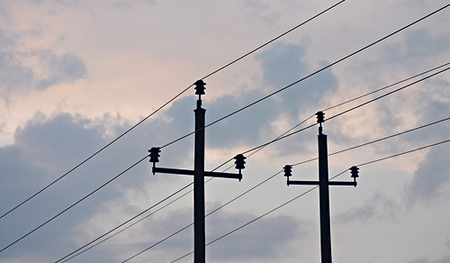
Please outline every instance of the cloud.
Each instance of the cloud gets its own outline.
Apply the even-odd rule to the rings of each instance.
[[[284,216],[266,217],[261,219],[227,237],[227,242],[222,242],[218,241],[217,244],[211,244],[208,251],[209,258],[222,262],[240,262],[254,260],[273,262],[279,260],[284,257],[283,253],[287,252],[282,248],[295,237],[305,236],[308,232],[301,224],[291,217],[282,215]],[[257,217],[247,212],[237,213],[218,212],[208,218],[207,223],[209,231],[207,240],[211,240],[247,223]]]
[[[386,197],[379,193],[374,193],[371,199],[366,199],[363,204],[358,207],[353,208],[337,215],[333,219],[333,221],[340,224],[347,224],[355,222],[359,222],[365,224],[377,222],[381,219],[386,219],[395,220],[400,207],[395,201]]]
[[[308,235],[309,231],[294,219],[288,216],[279,216],[275,217],[266,217],[259,220],[223,239],[211,244],[206,248],[206,252],[208,260],[220,262],[238,262],[256,260],[260,262],[272,262],[285,256],[286,249],[283,249],[289,241],[295,237]],[[170,212],[164,217],[156,219],[148,220],[143,228],[148,230],[147,235],[153,239],[145,244],[138,242],[134,244],[128,244],[131,246],[137,246],[143,249],[152,245],[182,228],[188,225],[192,222],[192,213],[191,209],[178,209]],[[193,245],[193,232],[192,227],[187,230],[180,233],[166,241],[145,252],[142,256],[151,261],[168,261],[173,260],[177,257],[190,252]],[[206,218],[206,243],[207,243],[248,222],[256,218],[256,216],[250,213],[245,212],[233,213],[220,210]],[[164,252],[164,257],[160,257],[163,250]]]
[[[72,83],[87,76],[87,70],[83,59],[75,53],[67,51],[57,54],[54,50],[46,48],[27,48],[26,43],[32,41],[42,38],[45,31],[42,27],[36,26],[27,30],[22,30],[14,27],[14,21],[10,21],[8,27],[0,29],[0,95],[7,102],[12,94],[21,94],[28,93],[35,90],[42,91],[59,84],[66,83]],[[4,12],[3,17],[7,18],[11,20],[8,16],[8,7]]]
[[[37,89],[44,90],[52,86],[62,83],[72,83],[79,79],[84,78],[87,74],[85,65],[82,59],[77,55],[73,53],[68,53],[60,55],[52,54],[50,50],[41,50],[39,56],[42,63],[47,66],[50,75],[46,78],[40,79],[37,85]]]
[[[267,86],[277,89],[284,87],[304,77],[313,72],[312,67],[309,62],[305,57],[306,51],[306,43],[294,44],[276,43],[271,48],[255,57],[261,61],[262,83]],[[330,70],[326,70],[284,91],[280,95],[282,102],[281,107],[291,116],[296,118],[299,113],[309,112],[311,108],[317,108],[321,106],[328,95],[338,89],[339,84],[337,79]],[[319,61],[319,69],[329,64],[327,61]]]
[[[76,115],[62,113],[49,118],[42,114],[38,114],[21,128],[16,131],[14,144],[0,147],[2,173],[1,174],[0,197],[3,201],[0,205],[0,210],[2,214],[45,186],[101,147],[110,139],[102,133],[103,129],[98,129],[100,125],[95,125],[95,121]],[[121,151],[103,153],[59,182],[1,220],[0,231],[0,244],[2,248],[36,227],[61,211],[114,176],[138,159],[136,156],[144,157],[145,153],[135,152],[133,148],[129,148],[125,145],[120,145]],[[48,257],[56,257],[67,250],[67,245],[73,245],[74,239],[79,233],[74,231],[80,222],[84,222],[100,211],[103,203],[112,201],[124,194],[119,186],[135,186],[144,184],[139,177],[129,182],[117,183],[104,189],[76,207],[1,254],[2,260],[19,256],[32,258],[36,263]],[[148,167],[144,165],[133,170],[128,174],[149,174]],[[147,180],[158,179],[154,177],[146,177]]]
[[[450,177],[450,165],[448,161],[448,156],[450,156],[450,149],[444,145],[442,145],[430,149],[426,156],[424,161],[420,163],[419,168],[415,171],[413,181],[407,185],[405,190],[408,205],[411,205],[418,201],[430,201],[441,196],[444,192],[449,193],[448,184]]]

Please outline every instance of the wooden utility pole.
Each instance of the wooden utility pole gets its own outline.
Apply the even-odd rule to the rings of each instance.
[[[318,185],[319,187],[320,218],[321,248],[321,253],[322,263],[332,263],[331,244],[330,215],[329,204],[329,185],[344,185],[357,186],[356,178],[358,177],[358,168],[354,166],[350,168],[351,176],[355,180],[351,182],[343,182],[339,181],[333,182],[329,182],[328,167],[327,135],[323,134],[322,130],[323,130],[322,124],[324,121],[324,112],[317,112],[317,117],[319,125],[318,143],[319,181],[292,181],[288,178],[292,175],[292,166],[288,165],[284,167],[285,176],[287,177],[287,185]]]
[[[204,90],[206,85],[202,80],[198,80],[195,84],[196,94],[200,96],[197,102],[197,107],[194,111],[195,115],[194,164],[194,170],[155,167],[156,162],[159,162],[159,156],[160,148],[155,147],[150,149],[150,160],[153,164],[152,173],[163,173],[189,175],[194,176],[194,184],[193,188],[194,204],[194,263],[205,263],[205,209],[204,186],[204,177],[207,176],[227,178],[242,179],[241,169],[244,169],[245,158],[241,153],[234,157],[236,166],[239,171],[238,174],[204,171],[205,147],[205,114],[206,110],[201,107],[202,105],[201,95],[205,94]]]

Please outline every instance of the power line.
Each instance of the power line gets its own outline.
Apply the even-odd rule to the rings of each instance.
[[[318,187],[319,186],[315,186],[291,199],[274,208],[263,214],[236,228],[217,238],[213,240],[206,244],[206,246],[216,242],[249,225],[270,214],[292,202],[305,195]],[[393,158],[410,153],[418,151],[436,146],[442,144],[450,142],[450,138],[436,143],[417,148],[407,151],[393,155],[381,158],[371,161],[357,165],[358,166],[363,166],[377,162],[387,160]],[[188,256],[194,252],[192,251],[170,262],[172,263],[178,261]],[[336,178],[345,173],[348,169],[332,177],[331,180]]]
[[[127,224],[133,220],[147,212],[172,197],[179,193],[191,185],[192,185],[192,183],[187,185],[176,191],[170,195],[156,203],[150,207],[146,209],[129,219],[117,226],[100,236],[81,247],[77,249],[63,257],[54,262],[56,263],[61,262],[65,262],[67,258],[86,247],[93,243],[102,238],[121,227]]]
[[[346,101],[334,105],[322,110],[322,111],[326,111],[349,103],[354,101],[368,96],[374,94],[378,92],[397,85],[402,83],[420,76],[431,72],[435,70],[439,69],[448,65],[450,65],[450,62],[448,62],[438,66],[420,73],[414,75],[402,80],[396,82],[375,90],[361,95]]]
[[[120,173],[91,192],[71,205],[43,223],[16,240],[0,250],[0,254],[1,253],[18,242],[25,238],[31,234],[47,224],[66,212],[92,195],[107,185],[121,176],[125,173],[130,170],[136,166],[144,160],[147,159],[147,155]]]
[[[329,156],[344,152],[358,148],[364,146],[378,142],[388,139],[414,131],[434,125],[442,122],[450,120],[450,117],[439,120],[417,127],[394,134],[355,146],[342,150],[329,154]],[[207,216],[217,211],[231,203],[255,189],[276,176],[283,171],[279,171],[279,172],[269,177],[246,191],[227,202],[206,215]],[[437,143],[423,147],[398,154],[391,156],[378,159],[358,166],[362,166],[367,164],[376,162],[388,159],[408,153],[416,151],[438,145],[447,142],[449,140]],[[138,253],[140,254],[150,249],[166,240],[180,232],[190,226],[190,224],[153,245]],[[305,163],[316,159],[318,158],[314,158],[306,161],[300,162],[293,165],[297,165]],[[122,262],[125,262],[138,255],[134,255],[134,256]],[[332,180],[343,173],[331,178]]]
[[[334,4],[328,8],[322,11],[317,14],[285,32],[278,36],[270,40],[258,47],[245,54],[229,63],[218,69],[209,74],[201,79],[205,79],[218,72],[224,69],[238,61],[250,55],[277,40],[290,33],[295,30],[327,12],[341,4],[347,0],[343,0]]]
[[[421,81],[429,78],[450,69],[449,67],[445,69],[431,75],[400,88],[385,94],[379,97],[362,104],[340,113],[331,117],[330,119],[334,118],[355,109],[359,107],[363,106],[376,100],[389,95],[400,90],[415,84]],[[258,147],[252,149],[247,152],[252,151],[258,148],[264,147],[276,141],[280,140],[311,127],[315,125],[310,126],[303,129],[287,135],[286,136],[282,136],[270,142]],[[400,29],[381,39],[372,43],[364,48],[360,49],[356,52],[361,51],[388,37],[396,33],[400,32]],[[408,26],[412,25],[441,10],[447,7],[448,5],[436,11],[435,11],[428,15],[402,28],[403,29],[407,28]],[[340,61],[344,59],[350,57],[350,54],[342,59],[335,62],[321,69],[323,70],[328,67],[335,64]],[[297,83],[298,81],[283,88],[272,94],[273,95]],[[216,121],[205,126],[206,127],[218,122],[218,121],[222,120],[228,116],[232,115],[228,115]],[[250,104],[240,110],[234,112],[233,114],[238,112],[253,104]],[[268,97],[267,96],[257,101],[258,102]],[[321,70],[312,73],[315,74],[321,71]],[[167,144],[162,147],[169,146]],[[355,52],[351,54],[356,54]],[[308,76],[312,76],[311,74]]]
[[[424,128],[450,119],[450,117],[424,125],[388,136],[345,149],[329,154],[329,156],[355,149],[364,146],[381,141],[413,131]],[[243,152],[243,154],[254,151],[250,156],[254,154],[268,145],[279,140],[287,137],[314,126],[315,124],[304,128],[293,133],[288,133],[308,120],[314,115],[311,116],[299,123],[282,134],[275,139],[262,145]],[[376,90],[362,95],[355,98],[361,98],[367,96],[376,92],[393,86],[429,72],[436,69],[440,68],[450,63],[445,64],[405,79]],[[150,209],[150,208],[130,219],[119,226],[115,228],[82,247],[61,259],[65,258],[82,249],[105,236],[138,217]],[[224,204],[216,210],[214,212],[241,197],[267,181],[274,177],[270,177],[232,200]],[[399,88],[389,93],[394,93],[419,82],[448,70],[448,68],[432,75],[405,86]],[[112,237],[112,235],[106,239],[77,254],[76,256],[90,249]],[[291,165],[294,166],[315,160],[317,159],[317,157]],[[213,171],[218,169],[230,161],[232,158],[215,168]],[[337,104],[339,106],[341,106],[356,99],[352,99],[345,102]],[[372,102],[386,96],[386,94],[370,101]],[[133,225],[150,216],[149,215],[133,224]],[[327,108],[330,109],[335,107],[337,105]],[[164,201],[173,195],[173,194],[163,200]],[[191,184],[181,188],[184,189]],[[175,200],[173,202],[182,197],[182,195]],[[364,103],[360,105],[365,105],[369,103]],[[190,191],[183,195],[187,195]],[[350,111],[343,111],[346,113]],[[119,232],[125,231],[123,229]],[[358,108],[357,106],[352,109]],[[163,207],[168,206],[170,203]],[[156,203],[152,208],[156,206]],[[156,211],[152,213],[153,215]],[[68,261],[66,260],[62,262]]]
[[[395,31],[367,45],[339,59],[334,62],[327,65],[294,82],[263,97],[253,102],[218,119],[204,126],[206,128],[219,122],[246,109],[267,99],[307,79],[335,65],[363,51],[367,49],[408,28],[416,24],[437,13],[450,6],[450,3],[418,19]],[[161,149],[171,145],[195,133],[195,131],[193,131],[160,147]]]
[[[175,202],[190,193],[192,190],[185,193],[161,207],[149,214],[135,222],[124,228],[120,230],[108,237],[102,240],[91,246],[86,248],[81,251],[79,251],[81,248],[77,249],[79,252],[71,256],[67,255],[65,256],[63,261],[60,261],[61,263],[66,262],[86,252],[100,244],[119,234],[137,224],[158,212],[159,211]],[[165,198],[164,200],[168,199],[170,197],[174,195],[172,193],[171,195]],[[144,211],[147,211],[153,207],[157,204],[153,205],[149,208]],[[191,183],[182,188],[182,189],[186,189],[184,188],[193,184]],[[110,231],[101,236],[106,235],[114,231]],[[84,247],[88,246],[90,244],[86,244]],[[134,216],[133,219],[128,220],[130,221],[134,219]],[[101,238],[100,236],[99,238],[95,240],[97,240]],[[127,223],[123,223],[123,225],[125,224]],[[178,193],[178,191],[175,192]]]
[[[190,88],[194,85],[192,84],[186,88],[171,99],[165,103],[156,110],[127,130],[110,142],[90,156],[56,179],[37,192],[26,199],[0,216],[0,219],[9,214],[38,195],[62,179],[97,155],[104,150],[127,134],[155,114],[180,96]]]
[[[413,82],[403,86],[399,88],[384,94],[380,96],[366,102],[360,104],[347,110],[341,112],[332,116],[327,119],[328,121],[343,114],[347,113],[354,110],[358,108],[366,105],[380,99],[392,94],[401,90],[409,87],[427,79],[433,77],[450,69],[450,66],[446,68],[439,71],[429,75]]]
[[[385,86],[375,90],[358,96],[351,99],[334,105],[324,109],[321,111],[326,111],[349,103],[368,96],[397,85],[420,76],[428,73],[445,66],[450,65],[450,61],[446,63],[441,65],[425,71],[414,75],[407,78]],[[254,154],[271,144],[285,138],[283,136],[287,135],[286,137],[310,128],[316,125],[315,124],[307,127],[292,134],[289,133],[316,115],[313,114],[304,120],[300,122],[294,126],[272,140],[262,145],[252,148],[241,153],[242,154],[246,154],[252,152],[248,157]],[[234,159],[232,157],[214,169],[217,169],[225,165]],[[315,160],[317,159],[315,158],[304,162]],[[225,171],[231,168],[231,166],[224,170]]]
[[[327,156],[330,156],[338,154],[352,150],[365,146],[375,143],[383,141],[391,138],[411,132],[437,124],[450,120],[450,116],[446,118],[423,125],[410,129],[400,132],[384,137],[380,138],[361,144],[344,149],[331,153]],[[306,163],[312,161],[319,159],[316,157],[317,158],[312,158],[304,161],[293,164],[290,166],[295,166]]]
[[[29,197],[0,216],[0,220],[1,219],[12,212],[32,199],[74,171],[104,150],[140,125],[151,117],[183,94],[195,84],[191,84],[183,90],[169,100],[161,106],[114,139],[78,164],[68,171]],[[237,58],[223,66],[215,70],[200,79],[206,79],[211,76],[219,72],[252,54],[270,44],[290,33],[318,17],[322,15],[346,1],[347,0],[341,0],[328,8],[322,11],[292,28],[266,42],[243,55]]]
[[[444,72],[450,69],[450,67],[448,67],[444,69],[425,77],[401,87],[389,92],[370,100],[336,114],[326,119],[325,121],[328,121],[342,115],[354,110],[371,103],[376,101],[389,95],[391,95],[406,88],[410,87],[418,83],[428,79]],[[268,145],[291,136],[308,129],[315,126],[316,125],[315,123],[296,131],[289,133],[286,134],[261,145],[248,150],[243,153],[244,154],[253,151],[262,147],[266,147]]]
[[[407,151],[396,154],[389,156],[366,162],[358,165],[359,166],[363,166],[381,161],[387,160],[390,159],[407,154],[418,151],[426,149],[442,144],[450,142],[450,139],[448,139],[436,143],[424,146]]]
[[[329,156],[355,149],[361,147],[374,143],[382,141],[397,136],[420,129],[445,121],[449,120],[450,118],[446,118],[434,122],[411,129],[401,132],[385,137],[381,138],[342,150],[329,154]],[[311,115],[311,116],[293,127],[282,134],[275,139],[269,142],[262,145],[243,152],[243,154],[253,151],[252,155],[253,154],[262,149],[268,145],[281,139],[286,138],[284,135],[291,135],[307,129],[315,125],[315,124],[302,129],[291,134],[288,133],[308,120],[315,115]],[[412,78],[429,72],[443,66],[440,66],[416,75],[395,83],[376,90],[377,91],[384,89],[411,79]],[[318,158],[314,158],[298,163],[291,165],[294,166],[315,160]],[[266,181],[264,181],[257,185],[246,191],[243,195],[251,191]],[[214,170],[218,169],[233,159],[229,159],[229,160],[215,168]],[[241,197],[241,195],[220,207],[219,209],[224,206],[228,204]],[[375,92],[371,92],[363,95],[356,97],[361,98],[373,93]],[[403,89],[407,86],[404,86],[390,93],[390,94]],[[422,79],[409,85],[415,84],[427,78]],[[372,102],[381,97],[386,96],[384,95],[372,100]],[[433,76],[437,74],[442,73],[442,71],[431,75]],[[336,104],[338,105],[344,105],[345,101],[344,103]],[[347,102],[356,100],[352,99]],[[361,104],[366,106],[366,103]],[[327,109],[333,108],[333,106]],[[104,235],[111,233],[109,232]]]
[[[381,161],[389,159],[403,155],[409,153],[421,150],[435,146],[445,143],[450,142],[450,139],[418,148],[393,155],[381,158],[368,162],[357,165],[358,167]],[[279,171],[239,195],[215,209],[205,216],[208,216],[214,213],[255,189],[273,178],[283,171]],[[318,187],[314,187],[308,191],[284,203],[278,207],[249,222],[242,226],[214,240],[207,244],[208,245],[215,242],[236,231],[244,227],[282,207],[295,200],[310,191]],[[439,123],[445,121],[449,120],[450,118],[446,118],[441,120],[424,125],[410,130],[399,133],[393,135],[360,145],[354,147],[348,148],[351,149],[356,148],[371,143],[378,142],[382,140],[403,134]],[[122,262],[126,262],[147,251],[159,244],[181,232],[186,229],[192,225],[192,223],[161,240],[149,247],[143,250]],[[334,179],[346,172],[348,169],[332,177],[330,180]],[[177,261],[193,253],[193,251],[179,258],[173,262]],[[334,153],[329,155],[337,154],[337,152]],[[297,164],[305,163],[301,162]]]

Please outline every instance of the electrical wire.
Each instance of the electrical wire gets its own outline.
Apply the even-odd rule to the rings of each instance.
[[[420,73],[414,75],[407,78],[391,84],[387,85],[383,87],[367,93],[361,95],[346,101],[337,104],[324,109],[321,111],[326,111],[349,103],[359,99],[363,98],[381,91],[386,89],[397,85],[420,76],[431,72],[446,66],[450,65],[450,61],[441,65],[437,66],[433,68]]]
[[[183,94],[192,87],[195,85],[191,84],[183,90],[169,100],[157,109],[124,132],[107,144],[98,150],[68,171],[60,176],[56,179],[29,197],[12,208],[1,215],[0,214],[0,219],[1,219],[12,212],[32,199],[65,177],[97,155],[101,152],[120,139],[140,125],[151,117]],[[346,1],[347,0],[341,0],[333,5],[290,29],[266,42],[243,55],[239,57],[219,68],[215,70],[200,79],[206,79],[211,76],[219,72],[254,53],[259,50],[281,38],[318,17],[322,15]]]
[[[389,92],[379,96],[375,98],[348,109],[334,115],[324,120],[328,121],[335,118],[369,104],[387,96],[391,95],[404,89],[412,86],[444,72],[450,69],[450,67],[446,68],[427,76]],[[242,153],[243,154],[254,151],[267,146],[271,144],[284,139],[301,132],[313,127],[317,124],[315,123],[308,126],[298,130],[288,133],[284,133],[284,135],[278,137],[270,141],[250,149]],[[312,117],[308,117],[305,121],[303,121],[295,126],[293,127],[298,127],[298,126],[311,118]],[[226,163],[222,164],[222,166],[233,159],[229,159]]]
[[[385,86],[375,90],[358,96],[351,99],[334,105],[324,109],[321,111],[326,111],[334,108],[342,106],[349,103],[368,96],[397,85],[425,74],[429,73],[437,69],[439,69],[445,66],[450,65],[450,61],[441,65],[437,66],[433,68],[420,73],[414,75],[407,78]],[[277,137],[271,141],[264,144],[245,151],[240,154],[244,154],[251,153],[247,157],[252,155],[263,149],[270,144],[282,139],[283,136],[287,135],[296,128],[315,116],[315,113],[304,120],[300,122]],[[215,169],[217,169],[225,165],[234,159],[234,156],[220,165]],[[224,172],[233,167],[230,165]],[[312,125],[305,128],[305,130],[315,125]],[[304,162],[315,160],[317,159],[315,158]],[[303,131],[303,130],[299,130],[297,132]]]
[[[138,126],[144,122],[159,111],[172,102],[193,86],[192,84],[186,88],[161,106],[143,119],[127,130],[113,140],[91,155],[78,164],[68,171],[35,193],[6,212],[1,215],[0,218],[1,219],[12,212],[32,199],[56,183],[74,171],[104,150],[117,141],[133,130]]]
[[[391,138],[400,135],[410,132],[418,130],[436,124],[449,120],[450,118],[446,118],[433,122],[408,130],[375,140],[346,149],[335,152],[329,155],[329,156],[347,151],[361,147],[370,144]],[[246,191],[227,202],[217,208],[206,215],[205,217],[215,212],[226,206],[260,186],[282,172],[283,171],[279,171],[279,172],[269,177]],[[402,155],[420,150],[431,147],[448,142],[450,140],[446,140],[441,142],[422,147],[391,156],[385,157],[372,161],[358,165],[356,166],[361,166],[384,160],[396,157]],[[186,226],[172,234],[149,247],[141,251],[137,254],[127,259],[122,262],[126,262],[152,248],[186,229],[192,225],[192,223]],[[215,242],[222,238],[226,237],[224,235],[218,239],[214,240],[207,244],[207,245]],[[345,171],[330,179],[333,179],[347,171],[346,169]],[[294,201],[292,199],[286,203],[280,206],[283,206],[290,202]],[[235,232],[246,225],[234,230]],[[301,162],[294,165],[297,165],[306,162]],[[186,254],[186,255],[178,259],[180,259],[190,254]],[[248,224],[252,223],[254,221],[250,221]],[[231,232],[226,235],[232,234]],[[298,198],[297,196],[294,200]],[[312,159],[314,160],[318,158]]]
[[[317,14],[285,32],[274,38],[270,40],[258,47],[245,54],[229,63],[218,69],[209,74],[201,79],[205,79],[214,74],[224,69],[242,59],[250,55],[277,40],[290,33],[295,30],[327,12],[341,4],[347,0],[341,0],[328,8],[322,11]]]
[[[410,132],[414,131],[449,120],[449,117],[411,129],[378,139],[345,149],[327,155],[330,156],[358,148],[381,141]],[[286,138],[285,135],[289,136],[309,128],[316,125],[311,125],[292,134],[288,133],[293,130],[313,117],[314,115],[308,116],[308,118],[297,124],[273,140],[260,146],[253,148],[242,153],[243,154],[254,151],[250,156],[261,150],[268,145],[281,139]],[[401,83],[439,68],[440,68],[450,63],[442,65],[405,79],[376,90],[357,97],[356,98],[361,98],[373,94],[377,92]],[[80,250],[114,231],[149,210],[150,208],[143,212],[110,231],[75,251],[63,258],[63,259]],[[218,208],[217,210],[225,206],[246,194],[267,181],[274,177],[269,177],[269,178],[255,186]],[[399,88],[389,93],[392,94],[405,88],[431,77],[441,73],[446,70],[448,70],[448,68],[432,75],[405,86]],[[317,160],[317,157],[291,165],[294,166],[316,160]],[[111,235],[110,237],[81,252],[80,254],[88,250],[112,237]],[[214,171],[220,168],[234,158],[232,158],[215,168]],[[341,106],[356,99],[355,98],[338,104],[337,105]],[[149,215],[133,224],[134,225],[151,215]],[[383,95],[371,101],[371,102],[375,101],[379,98],[387,96]],[[327,108],[328,109],[337,107],[336,105]],[[183,195],[184,196],[191,192],[192,190]],[[174,202],[183,196],[181,196],[172,202]],[[172,195],[163,200],[167,200]],[[364,103],[360,105],[365,105],[368,103]],[[207,182],[214,178],[210,178]],[[185,187],[181,189],[186,189],[186,185]],[[155,204],[152,208],[156,206]],[[357,107],[353,109],[359,108]],[[126,228],[132,227],[130,226]]]
[[[69,210],[89,197],[104,187],[124,174],[136,166],[144,160],[149,156],[146,156],[141,159],[120,173],[91,192],[71,205],[54,216],[27,233],[8,245],[0,250],[0,254],[1,253],[12,246],[17,243],[31,234],[44,226],[55,219]]]
[[[410,129],[400,132],[384,137],[380,138],[361,144],[344,149],[328,154],[328,156],[332,156],[338,154],[352,150],[365,146],[375,143],[383,141],[391,138],[411,132],[437,124],[450,120],[450,116],[446,118],[442,119],[423,125]],[[316,157],[304,161],[293,164],[290,166],[295,166],[313,161],[319,159]]]
[[[409,87],[427,79],[428,79],[444,72],[450,69],[450,67],[446,68],[434,73],[415,81],[392,91],[386,93],[373,99],[366,102],[360,104],[347,110],[343,111],[328,118],[327,118],[326,122],[337,117],[344,114],[366,105],[380,99],[399,91]]]
[[[216,242],[232,234],[264,217],[289,204],[317,188],[319,186],[314,186],[308,190],[285,202],[280,205],[257,217],[238,227],[215,239],[204,245],[207,246]],[[450,142],[450,138],[436,143],[431,144],[393,155],[381,158],[371,161],[367,162],[357,165],[358,167],[367,165],[386,160],[390,159],[410,153],[430,148],[439,145]],[[170,262],[176,262],[192,254],[195,251],[192,251]],[[329,179],[332,180],[340,176],[350,169],[347,169]]]
[[[417,20],[413,22],[374,42],[342,58],[303,78],[299,80],[260,99],[244,107],[209,124],[204,127],[205,128],[218,122],[237,113],[278,93],[298,83],[303,80],[316,74],[344,60],[372,46],[399,32],[400,32],[407,28],[444,9],[448,7],[450,4],[445,6]],[[184,136],[161,147],[160,148],[166,147],[194,133],[196,131]],[[328,120],[336,117],[352,110],[356,109],[355,107],[351,109],[342,113],[335,115],[328,119]],[[398,91],[398,90],[390,92],[380,97],[384,97],[393,93],[394,92]],[[363,104],[359,106],[359,107],[367,104],[376,100],[375,99]],[[439,72],[432,75],[433,76],[442,72],[450,68],[444,70]],[[405,86],[410,86],[420,81],[417,81],[413,83]],[[424,78],[425,80],[431,76]],[[261,147],[268,146],[265,145]]]
[[[242,111],[263,101],[309,78],[349,58],[395,35],[437,13],[441,11],[450,6],[450,3],[416,20],[375,41],[347,55],[327,65],[292,83],[265,96],[257,100],[214,121],[206,125],[201,129],[204,129],[217,123]],[[167,147],[195,133],[197,131],[193,131],[160,147],[160,149]]]
[[[77,249],[65,256],[54,262],[56,263],[61,262],[65,262],[67,258],[79,251],[109,234],[123,226],[152,209],[157,206],[174,196],[193,184],[194,183],[191,183],[187,185],[176,191],[170,195],[156,203],[150,207],[146,209],[129,219],[110,230],[93,240],[89,242],[83,246]]]

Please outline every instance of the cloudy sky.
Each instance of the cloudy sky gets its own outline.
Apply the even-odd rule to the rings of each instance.
[[[148,148],[164,146],[158,166],[193,169],[193,136],[171,143],[193,131],[196,98],[193,87],[74,171],[66,173],[152,113],[197,80],[206,76],[206,93],[202,98],[208,124],[282,89],[276,94],[206,128],[206,170],[214,169],[237,154],[268,142],[303,121],[297,130],[315,123],[314,113],[324,109],[326,119],[402,87],[405,88],[327,121],[323,124],[331,153],[397,134],[401,135],[330,156],[329,173],[333,180],[350,180],[349,166],[360,165],[358,187],[330,187],[333,262],[365,262],[450,263],[450,142],[427,147],[450,139],[450,74],[445,64],[450,62],[450,7],[443,10],[347,58],[351,54],[446,5],[449,1],[401,0],[386,1],[366,0],[348,0],[238,62],[211,75],[217,69],[332,6],[339,1],[252,0],[220,1],[100,0],[0,0],[0,262],[55,262],[145,210],[152,208],[132,222],[142,221],[74,258],[70,262],[155,262],[192,262],[193,243],[192,212],[191,176],[151,174],[151,164],[145,158]],[[285,164],[294,164],[292,180],[317,180],[317,161],[302,162],[317,157],[317,125],[262,149],[248,158],[242,181],[215,178],[205,184],[206,213],[214,212],[206,218],[206,242],[216,241],[206,247],[207,262],[320,262],[318,190],[307,186],[287,186],[281,170]],[[338,107],[329,108],[437,67],[440,68]],[[53,182],[51,186],[18,207],[14,208]],[[89,194],[113,178],[115,179],[94,193]],[[435,122],[428,126],[411,132],[401,133]],[[229,163],[217,170],[221,172],[233,164]],[[305,76],[309,77],[285,89]]]

